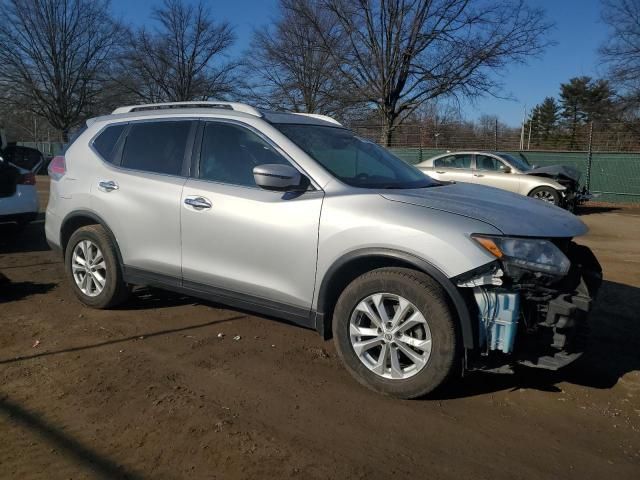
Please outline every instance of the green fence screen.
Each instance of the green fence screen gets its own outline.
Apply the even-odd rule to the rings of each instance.
[[[593,201],[623,203],[640,203],[640,153],[594,152],[591,159],[590,191],[598,196]],[[582,186],[586,183],[589,164],[589,156],[587,152],[554,152],[524,151],[510,153],[524,156],[530,164],[539,166],[558,165],[573,166],[582,172],[581,182]],[[443,149],[397,148],[389,149],[396,155],[409,163],[415,164],[434,156],[447,151]]]

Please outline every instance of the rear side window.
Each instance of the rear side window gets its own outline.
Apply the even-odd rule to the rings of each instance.
[[[434,161],[434,166],[437,167],[450,168],[467,169],[471,167],[471,154],[459,154],[457,155],[452,155],[441,158]]]
[[[93,142],[93,147],[100,155],[104,160],[110,163],[114,161],[113,160],[115,146],[126,126],[126,124],[121,124],[119,125],[112,125],[103,130]]]
[[[127,135],[122,156],[121,167],[161,174],[178,175],[181,173],[187,141],[192,121],[162,121],[160,122],[148,122],[132,124]]]

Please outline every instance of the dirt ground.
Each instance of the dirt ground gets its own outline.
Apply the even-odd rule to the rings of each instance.
[[[127,305],[116,311],[93,311],[76,302],[64,276],[61,261],[45,246],[42,220],[19,235],[0,229],[0,269],[13,283],[0,287],[0,478],[228,478],[443,479],[640,478],[640,240],[640,210],[599,206],[583,210],[582,218],[592,230],[580,241],[592,247],[603,264],[606,278],[592,321],[592,340],[588,353],[571,368],[557,373],[525,370],[510,376],[475,374],[453,381],[429,398],[416,401],[400,401],[381,397],[359,386],[338,363],[332,343],[322,341],[316,332],[156,290],[139,290]],[[40,180],[39,189],[46,193],[47,185]]]

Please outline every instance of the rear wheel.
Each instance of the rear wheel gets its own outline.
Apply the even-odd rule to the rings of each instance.
[[[337,302],[333,317],[334,340],[339,355],[350,373],[362,384],[380,393],[401,398],[415,398],[429,393],[443,382],[449,375],[455,363],[457,346],[453,314],[446,300],[446,294],[435,281],[423,273],[401,268],[385,268],[372,271],[353,281],[344,291]]]
[[[74,292],[81,302],[91,307],[103,309],[116,306],[125,301],[129,293],[129,288],[123,280],[121,268],[117,259],[115,246],[101,225],[91,225],[80,228],[72,234],[67,246],[65,256],[65,265],[67,273],[72,282]]]
[[[544,186],[533,189],[528,196],[540,200],[550,203],[557,206],[560,204],[560,195],[558,191],[551,187]]]

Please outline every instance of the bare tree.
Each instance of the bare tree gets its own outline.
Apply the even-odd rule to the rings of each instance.
[[[628,94],[632,102],[637,106],[640,101],[640,0],[602,0],[602,17],[604,21],[610,28],[611,32],[609,40],[601,47],[600,52],[604,61],[609,65],[612,80]]]
[[[335,63],[355,94],[365,98],[379,109],[383,127],[382,142],[389,144],[394,128],[426,101],[444,96],[461,96],[472,97],[484,94],[497,95],[500,83],[495,74],[510,63],[525,62],[530,56],[541,53],[549,42],[545,40],[545,35],[551,27],[542,10],[529,7],[523,0],[517,1],[489,0],[481,2],[468,0],[315,0],[335,20],[337,27],[331,30],[325,30],[315,14],[316,9],[306,8],[306,2],[299,5],[296,10],[314,25],[315,32],[321,37],[326,51],[337,57]],[[337,38],[343,38],[347,48],[332,53],[331,46]]]
[[[227,61],[225,56],[235,39],[231,26],[225,22],[215,22],[209,9],[201,2],[196,5],[187,4],[181,0],[164,0],[162,7],[154,9],[152,16],[158,23],[158,27],[151,31],[144,27],[134,32],[130,32],[128,45],[122,58],[122,68],[117,73],[116,80],[137,99],[149,102],[203,100],[213,97],[222,97],[233,92],[237,85],[235,73],[239,64]]]
[[[315,113],[344,116],[360,103],[348,90],[348,84],[340,73],[340,69],[336,63],[343,55],[335,54],[344,47],[344,43],[340,37],[331,37],[327,46],[307,18],[297,14],[296,9],[302,7],[312,12],[314,20],[323,31],[335,29],[335,19],[311,0],[279,0],[279,16],[271,26],[255,30],[247,60],[247,69],[254,83],[251,87],[251,97],[258,103],[271,108],[281,108],[298,112]]]
[[[3,91],[1,101],[14,107],[28,110],[48,120],[53,127],[60,130],[65,138],[72,127],[78,124],[100,91],[103,77],[116,43],[120,37],[120,26],[110,17],[107,0],[6,0],[1,3],[4,18],[0,24],[0,87]]]

